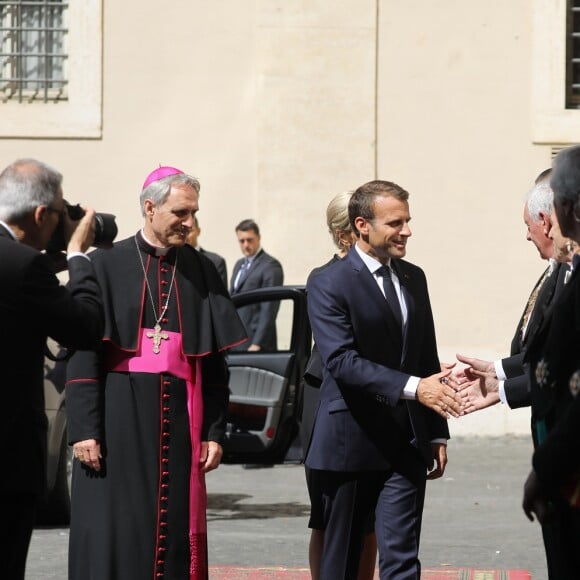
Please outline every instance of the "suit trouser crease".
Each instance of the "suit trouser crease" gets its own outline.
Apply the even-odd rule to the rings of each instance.
[[[421,520],[425,491],[425,481],[417,486],[400,474],[387,471],[362,473],[323,472],[323,492],[325,529],[323,554],[321,564],[321,580],[356,580],[366,524],[374,509],[376,516],[376,530],[379,549],[380,580],[412,580],[420,578],[420,566],[418,555]]]

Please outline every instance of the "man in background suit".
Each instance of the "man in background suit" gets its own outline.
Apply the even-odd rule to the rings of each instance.
[[[230,294],[266,287],[283,285],[283,270],[279,261],[265,252],[261,247],[260,242],[261,238],[259,228],[256,222],[250,219],[245,219],[236,226],[236,233],[241,250],[244,257],[236,262],[233,271],[230,289]],[[273,351],[277,350],[276,317],[279,306],[279,301],[267,301],[257,304],[242,307],[237,310],[249,336],[248,351]],[[247,348],[243,344],[242,349]]]
[[[44,407],[43,374],[43,356],[47,335],[66,347],[89,348],[98,342],[103,329],[103,317],[100,293],[90,260],[84,254],[94,239],[94,210],[85,208],[86,214],[76,225],[71,222],[64,208],[61,174],[41,162],[30,159],[21,159],[7,167],[0,175],[0,316],[4,329],[0,336],[0,361],[3,404],[7,411],[2,422],[0,438],[0,452],[5,468],[0,485],[1,509],[3,518],[0,553],[2,564],[2,577],[17,580],[24,579],[26,557],[35,519],[37,504],[45,490],[46,437],[47,423]],[[52,261],[42,251],[48,243],[61,219],[65,221],[69,275],[70,281],[68,290],[59,284]]]
[[[441,477],[447,462],[446,445],[449,434],[446,419],[449,415],[458,416],[461,411],[460,399],[448,381],[450,370],[441,371],[437,353],[434,326],[425,276],[421,269],[403,260],[410,235],[408,193],[396,184],[385,181],[372,181],[358,188],[349,201],[349,219],[358,241],[345,258],[330,265],[309,281],[308,288],[308,308],[314,336],[323,362],[323,379],[313,432],[305,463],[320,481],[324,504],[324,539],[320,580],[349,580],[356,579],[366,520],[376,506],[376,529],[381,580],[419,579],[420,575],[418,552],[426,479]]]
[[[198,245],[198,238],[201,232],[201,231],[197,217],[194,217],[194,222],[187,238],[187,243],[211,260],[215,265],[218,272],[224,283],[224,285],[227,289],[227,268],[225,260],[223,257],[216,253],[208,251]]]

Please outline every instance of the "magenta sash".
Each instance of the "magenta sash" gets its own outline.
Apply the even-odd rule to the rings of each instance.
[[[200,471],[201,443],[201,433],[203,421],[203,409],[201,359],[197,357],[190,360],[183,353],[180,333],[162,331],[168,338],[161,341],[159,354],[154,354],[152,340],[146,335],[153,330],[143,328],[138,343],[139,347],[136,353],[121,351],[116,349],[111,352],[108,361],[108,370],[119,372],[137,372],[157,374],[168,374],[185,380],[187,388],[187,405],[189,418],[192,453],[191,461],[189,499],[190,580],[205,580],[207,576],[207,537],[206,514],[207,500],[205,482],[205,474]]]

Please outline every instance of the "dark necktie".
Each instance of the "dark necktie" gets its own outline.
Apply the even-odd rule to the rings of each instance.
[[[403,326],[401,306],[392,280],[392,272],[390,267],[386,266],[383,266],[376,271],[376,274],[382,276],[382,281],[386,299],[391,310],[402,331]]]

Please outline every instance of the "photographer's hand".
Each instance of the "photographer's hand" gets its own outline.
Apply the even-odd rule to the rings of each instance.
[[[84,253],[93,244],[95,235],[95,211],[91,208],[87,208],[83,207],[85,214],[78,222],[71,220],[66,212],[62,217],[65,221],[64,225],[65,237],[68,241],[67,249],[67,253],[77,252]]]

